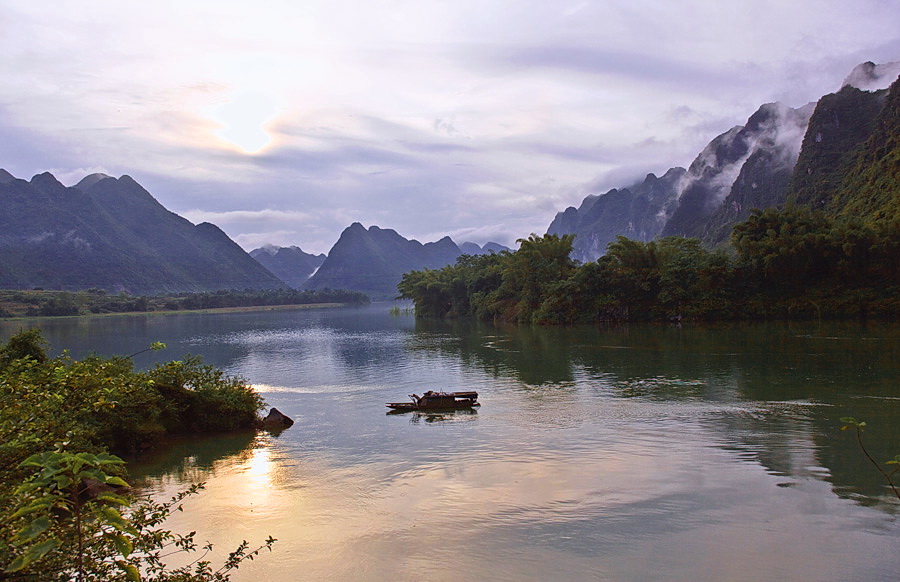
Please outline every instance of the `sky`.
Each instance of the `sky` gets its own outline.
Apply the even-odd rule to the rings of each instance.
[[[258,0],[254,1],[0,0],[0,167],[25,180],[48,170],[67,186],[94,172],[133,177],[167,208],[196,223],[213,222],[248,251],[269,243],[325,254],[352,222],[389,229],[424,243],[450,235],[457,243],[495,241],[516,249],[516,239],[544,233],[555,215],[583,199],[689,163],[712,138],[745,121],[761,104],[779,101],[796,108],[836,90],[857,63],[900,61],[900,0],[447,0]]]

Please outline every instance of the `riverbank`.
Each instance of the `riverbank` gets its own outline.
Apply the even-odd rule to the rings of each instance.
[[[77,292],[37,290],[0,290],[0,317],[7,319],[45,317],[62,317],[117,314],[128,314],[241,311],[245,310],[311,308],[369,304],[369,298],[362,293],[340,290],[303,291],[297,290],[259,291],[224,291],[197,293],[186,293],[161,296],[132,296],[125,294],[111,295],[102,290],[92,289]]]
[[[313,304],[232,307],[193,309],[166,310],[152,311],[134,311],[99,313],[91,313],[63,316],[33,316],[23,315],[4,317],[5,321],[15,321],[52,319],[85,318],[120,316],[143,316],[154,315],[165,316],[187,314],[235,313],[261,311],[283,311],[334,308],[345,307],[349,305],[344,303],[321,303]]]

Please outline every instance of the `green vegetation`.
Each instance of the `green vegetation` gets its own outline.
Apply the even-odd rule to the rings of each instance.
[[[66,354],[50,359],[41,332],[33,329],[18,333],[0,348],[0,566],[5,570],[0,579],[33,580],[121,580],[198,581],[228,580],[228,573],[275,542],[271,538],[254,551],[245,542],[215,570],[205,558],[211,547],[198,548],[191,535],[180,536],[159,527],[171,511],[178,510],[184,497],[198,490],[195,486],[164,505],[135,495],[127,486],[124,461],[110,453],[131,454],[155,447],[168,435],[251,429],[256,426],[263,401],[242,378],[230,377],[192,357],[159,365],[147,372],[136,372],[129,357],[89,357],[77,362]],[[162,562],[162,556],[173,552],[203,552],[190,566],[169,572]],[[165,347],[157,342],[151,349]]]
[[[534,235],[521,241],[519,251],[479,257],[462,256],[456,264],[439,270],[415,271],[405,274],[398,288],[402,297],[413,300],[419,317],[472,317],[487,320],[545,324],[567,324],[612,321],[642,321],[838,317],[869,317],[898,318],[900,308],[900,223],[835,217],[801,207],[782,210],[754,211],[748,220],[736,226],[732,236],[733,252],[707,250],[695,239],[668,237],[646,243],[619,237],[599,260],[576,266],[571,260],[572,236]]]
[[[790,181],[786,199],[792,203],[810,206],[819,209],[829,206],[832,198],[839,193],[848,174],[854,166],[856,157],[877,124],[879,118],[890,118],[891,112],[885,110],[885,92],[867,92],[846,85],[839,92],[824,96],[820,99],[812,116],[803,142],[801,152]]]
[[[829,209],[847,216],[868,216],[878,220],[900,221],[900,196],[896,196],[900,189],[900,82],[896,82],[887,96],[884,108],[868,138],[858,150],[854,150],[851,164],[840,189],[829,203]]]
[[[270,290],[221,291],[157,296],[133,296],[125,294],[110,294],[100,289],[89,289],[84,291],[74,292],[38,290],[24,291],[0,290],[0,317],[25,316],[70,316],[91,314],[144,312],[295,305],[307,305],[333,303],[360,305],[366,304],[370,301],[365,294],[356,291],[325,289],[310,291],[304,291],[288,289]]]

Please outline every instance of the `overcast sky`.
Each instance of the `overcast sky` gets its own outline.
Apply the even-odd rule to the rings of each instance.
[[[48,170],[68,186],[92,172],[132,176],[169,209],[195,222],[212,221],[248,251],[267,243],[325,253],[352,221],[392,229],[425,243],[449,235],[458,242],[515,244],[515,239],[545,232],[555,213],[579,204],[585,195],[631,184],[646,174],[688,164],[713,137],[744,121],[764,102],[781,101],[796,108],[838,89],[852,67],[864,61],[900,61],[900,0],[519,0],[414,0],[68,1],[0,0],[0,167],[23,179]]]

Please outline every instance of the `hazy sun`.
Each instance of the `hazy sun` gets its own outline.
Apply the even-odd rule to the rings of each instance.
[[[267,123],[271,122],[277,113],[274,101],[264,95],[252,93],[244,93],[219,106],[213,113],[214,119],[223,126],[215,135],[249,154],[258,153],[272,143],[272,137],[266,130]]]

